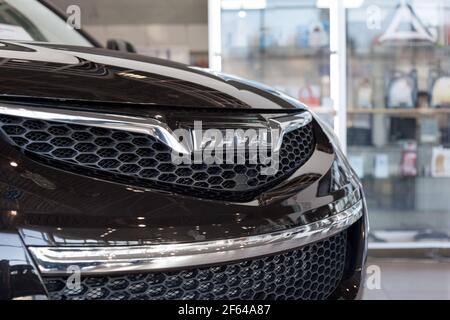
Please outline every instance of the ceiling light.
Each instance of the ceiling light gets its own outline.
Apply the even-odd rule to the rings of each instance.
[[[242,10],[241,9],[238,13],[239,18],[245,18],[247,15],[246,11]]]

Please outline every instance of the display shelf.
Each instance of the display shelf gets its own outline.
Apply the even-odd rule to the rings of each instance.
[[[396,57],[421,58],[428,58],[429,60],[431,54],[438,56],[443,57],[447,56],[450,52],[450,46],[441,46],[431,45],[421,46],[415,45],[411,43],[411,44],[402,45],[393,47],[383,47],[381,46],[372,48],[372,50],[364,52],[358,52],[352,51],[348,58],[356,60],[367,59],[373,61],[374,59],[387,60],[391,60]]]
[[[310,108],[308,109],[317,114],[321,114],[334,115],[336,114],[336,110],[330,107],[308,107]]]
[[[450,114],[450,108],[377,108],[371,109],[355,108],[351,108],[346,111],[350,114],[391,114],[395,115],[416,116],[425,116],[443,114]]]
[[[391,173],[389,177],[385,178],[383,178],[377,177],[372,174],[366,174],[362,177],[361,178],[362,181],[371,180],[380,180],[389,181],[394,180],[411,179],[415,179],[416,183],[431,182],[439,184],[439,188],[445,188],[450,182],[450,177],[442,176],[437,176],[425,175],[421,173],[416,174],[418,175],[413,176],[403,175],[399,173],[395,174]]]
[[[392,151],[398,152],[399,149],[403,149],[404,148],[403,144],[400,142],[398,143],[392,143],[381,145],[348,145],[348,149],[354,151],[362,152],[367,153],[372,151],[375,153],[381,152]],[[421,143],[417,145],[417,150],[429,150],[433,148],[442,145],[438,143]]]
[[[278,47],[263,48],[255,47],[250,47],[230,48],[224,53],[224,57],[228,60],[232,60],[249,59],[250,56],[253,59],[262,59],[269,60],[267,59],[280,60],[290,59],[309,60],[315,60],[324,58],[329,56],[330,52],[328,48],[301,48],[285,46],[280,46]]]
[[[319,59],[325,56],[329,56],[330,52],[329,48],[309,48],[287,47],[280,46],[276,47],[267,48],[260,52],[262,58],[279,58],[283,59],[287,58],[310,59]]]

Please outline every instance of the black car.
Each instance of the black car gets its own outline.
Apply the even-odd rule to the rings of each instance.
[[[361,184],[340,150],[332,131],[303,104],[274,90],[250,81],[172,62],[101,48],[86,34],[65,28],[60,41],[47,37],[45,31],[15,5],[23,1],[0,1],[0,17],[8,16],[24,29],[33,41],[0,40],[0,298],[97,299],[354,299],[360,294],[367,243],[367,212]],[[231,161],[193,160],[213,146],[232,146],[224,152]],[[253,158],[252,146],[269,146],[269,157],[278,156],[277,169],[268,172],[260,154]],[[63,24],[64,20],[51,8],[39,2],[26,0],[36,10]],[[225,139],[198,140],[196,125],[202,124],[201,132],[232,133]],[[251,139],[235,132],[262,131],[254,145]],[[69,36],[73,45],[63,44]],[[175,162],[174,154],[185,161]],[[210,155],[216,157],[215,148]]]

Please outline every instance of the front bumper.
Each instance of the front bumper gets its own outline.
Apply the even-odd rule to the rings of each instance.
[[[103,299],[101,298],[153,298],[155,288],[165,289],[164,294],[156,298],[212,298],[232,298],[232,289],[252,284],[235,298],[287,298],[298,299],[309,298],[354,299],[359,292],[362,270],[366,253],[367,219],[366,208],[360,186],[337,183],[331,172],[336,160],[334,149],[324,134],[319,129],[316,133],[317,147],[309,160],[284,182],[249,203],[237,203],[200,199],[110,182],[57,169],[32,160],[0,139],[0,257],[1,265],[0,299],[30,297]],[[79,272],[82,286],[74,291],[65,289],[65,280],[74,272]],[[336,282],[328,285],[328,290],[319,287],[332,271]],[[241,270],[235,276],[242,281],[229,283],[233,277],[225,270]],[[130,286],[147,288],[146,294],[130,292]],[[194,289],[184,289],[185,296],[178,292],[187,282],[196,284]],[[100,294],[104,289],[111,293],[111,286],[120,291],[116,296]],[[182,278],[188,274],[209,274],[203,278]],[[201,281],[216,283],[217,287],[212,288]],[[262,280],[249,273],[254,271],[262,275]],[[307,184],[303,184],[304,178],[313,180]],[[136,277],[147,280],[136,283]],[[310,287],[302,287],[303,282],[308,283]],[[333,258],[328,259],[325,251]]]
[[[360,199],[356,204],[334,216],[308,225],[275,233],[244,238],[181,244],[170,244],[151,246],[26,246],[18,232],[0,232],[2,276],[0,299],[22,298],[79,299],[181,299],[229,299],[315,299],[319,298],[340,299],[356,299],[360,291],[363,267],[366,253],[367,217],[364,199]],[[66,280],[75,273],[80,276],[81,286],[77,288],[66,287]],[[28,233],[22,228],[19,233]]]
[[[328,238],[336,234],[341,233],[363,216],[363,200],[361,199],[350,207],[331,216],[317,222],[282,231],[251,237],[183,244],[171,244],[147,246],[71,247],[48,247],[34,246],[28,247],[41,272],[46,275],[65,275],[70,266],[77,266],[83,274],[93,274],[176,269],[223,263],[248,259],[291,250]]]
[[[232,258],[226,263],[216,264],[162,271],[120,272],[101,272],[97,274],[80,276],[80,287],[68,287],[68,278],[80,270],[70,265],[64,274],[51,273],[41,274],[17,235],[9,234],[8,238],[10,247],[6,256],[2,247],[2,280],[0,288],[1,299],[175,299],[327,299],[354,299],[360,297],[363,265],[365,260],[365,247],[364,242],[365,226],[363,217],[347,229],[329,238],[278,254],[271,254],[249,260],[237,261]],[[23,260],[12,259],[22,254]],[[11,246],[12,239],[16,240],[15,246]],[[2,239],[6,240],[6,234],[2,232]],[[90,261],[91,266],[96,264]]]

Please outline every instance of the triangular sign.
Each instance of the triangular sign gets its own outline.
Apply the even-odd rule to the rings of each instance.
[[[436,42],[436,36],[433,36],[425,26],[416,14],[411,6],[407,2],[406,0],[402,0],[400,4],[397,7],[393,19],[390,24],[386,31],[379,39],[380,43],[381,42],[396,40],[418,40],[425,41]],[[410,25],[413,29],[409,31],[404,31],[400,30],[400,26],[405,23]]]

